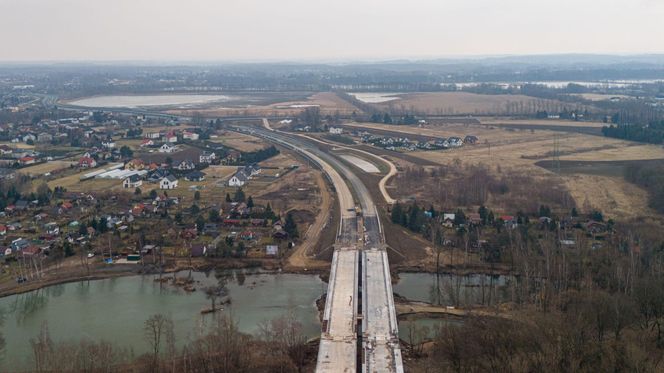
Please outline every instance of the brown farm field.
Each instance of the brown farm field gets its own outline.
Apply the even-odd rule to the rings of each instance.
[[[210,142],[220,143],[227,146],[242,152],[251,152],[266,148],[268,144],[256,137],[237,132],[225,131],[215,138],[211,138]]]
[[[642,217],[659,219],[662,217],[647,207],[647,195],[646,191],[625,181],[619,172],[605,172],[597,174],[590,174],[583,172],[565,172],[559,175],[537,165],[538,161],[551,160],[553,156],[554,138],[558,138],[560,159],[564,161],[612,161],[664,159],[664,148],[654,145],[647,145],[615,139],[572,132],[564,133],[545,130],[517,130],[481,125],[457,125],[429,126],[423,128],[374,124],[350,124],[349,126],[393,131],[402,134],[422,135],[436,137],[463,136],[469,134],[478,136],[481,142],[477,145],[466,145],[462,148],[439,151],[419,151],[404,153],[410,156],[425,161],[443,165],[458,163],[467,164],[482,164],[497,173],[507,170],[540,179],[557,179],[563,182],[574,199],[577,206],[588,206],[602,210],[607,216],[617,218],[635,218]]]
[[[72,164],[77,164],[77,162],[69,161],[47,161],[49,162],[39,164],[32,166],[26,167],[19,170],[18,172],[30,176],[38,176],[58,170],[65,169],[69,168]]]
[[[489,95],[464,92],[428,92],[424,93],[411,93],[399,95],[399,99],[377,104],[375,106],[393,111],[412,112],[434,115],[459,115],[463,114],[486,115],[498,115],[520,113],[532,113],[547,108],[557,108],[565,105],[559,101],[551,100],[545,100],[522,95]]]

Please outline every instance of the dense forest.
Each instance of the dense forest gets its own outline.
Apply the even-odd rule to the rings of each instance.
[[[626,167],[624,176],[627,181],[631,182],[647,189],[649,193],[649,206],[659,212],[664,214],[664,163],[660,163],[658,164],[633,164],[627,167]]]
[[[660,144],[664,143],[664,120],[657,122],[653,122],[648,125],[621,124],[602,127],[602,132],[605,136],[609,137],[654,144]]]

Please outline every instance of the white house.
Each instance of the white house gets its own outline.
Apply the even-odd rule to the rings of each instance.
[[[22,142],[27,142],[31,140],[32,141],[36,141],[37,139],[38,138],[34,135],[32,134],[28,134],[24,136],[23,136],[22,140],[24,141]]]
[[[151,139],[143,139],[140,145],[142,147],[152,146],[154,145],[154,141]]]
[[[332,134],[337,134],[339,135],[343,133],[343,129],[338,127],[330,127],[329,129],[329,133]]]
[[[239,187],[244,186],[248,180],[248,178],[246,174],[242,171],[239,171],[231,177],[228,181],[228,186]]]
[[[183,139],[193,140],[194,141],[199,139],[199,134],[194,132],[188,131],[184,131],[183,134]]]
[[[191,170],[195,169],[196,166],[195,165],[191,160],[184,160],[178,164],[178,165],[174,167],[179,170]]]
[[[213,152],[209,152],[205,151],[199,155],[199,163],[212,163],[216,158],[216,154]]]
[[[116,147],[116,143],[112,140],[108,140],[106,141],[102,141],[102,146],[108,149],[112,149]]]
[[[164,153],[171,153],[175,152],[176,148],[175,146],[169,143],[165,143],[159,148],[159,152]]]
[[[176,189],[178,186],[178,180],[172,175],[168,175],[168,176],[163,178],[160,182],[160,189]]]
[[[123,183],[123,187],[127,189],[132,188],[136,188],[142,185],[142,179],[136,174],[134,174],[124,179]]]
[[[159,132],[147,132],[149,133],[145,133],[145,138],[150,139],[158,139],[161,137],[161,133]]]

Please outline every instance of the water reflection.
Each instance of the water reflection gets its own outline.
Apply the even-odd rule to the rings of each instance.
[[[233,317],[242,332],[252,334],[259,333],[259,323],[279,317],[291,311],[300,322],[307,337],[319,336],[320,328],[315,302],[326,290],[326,285],[315,275],[284,274],[234,270],[228,271],[192,272],[192,289],[188,290],[172,284],[173,275],[169,274],[162,283],[159,275],[127,277],[64,284],[23,294],[0,298],[0,307],[6,310],[7,316],[4,326],[0,330],[12,340],[7,342],[5,354],[13,361],[0,362],[0,371],[6,370],[6,365],[25,361],[31,354],[29,340],[38,335],[43,321],[48,320],[50,334],[54,341],[75,340],[86,337],[94,341],[104,340],[124,348],[132,349],[138,354],[145,352],[146,348],[142,330],[144,321],[152,314],[165,314],[173,319],[179,347],[206,333],[214,322],[215,316],[201,314],[201,310],[211,307],[203,288],[224,284],[232,300],[231,304],[224,304],[222,313]],[[186,271],[175,274],[178,279],[186,280],[190,274]]]
[[[490,305],[508,300],[508,285],[512,278],[507,276],[472,274],[465,275],[418,273],[401,273],[398,283],[394,285],[394,292],[410,300],[430,303],[436,305],[461,307],[461,306],[484,305]]]

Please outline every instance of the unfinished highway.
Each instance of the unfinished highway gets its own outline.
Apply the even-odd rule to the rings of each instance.
[[[389,265],[382,229],[375,205],[367,188],[352,170],[337,158],[319,149],[314,142],[271,129],[268,122],[264,120],[264,129],[235,128],[238,130],[248,132],[291,149],[313,162],[325,172],[335,189],[338,196],[341,216],[331,267],[319,348],[316,372],[372,372],[403,372],[401,352],[399,344],[397,319],[394,304]],[[361,214],[356,213],[356,206],[361,207]]]

